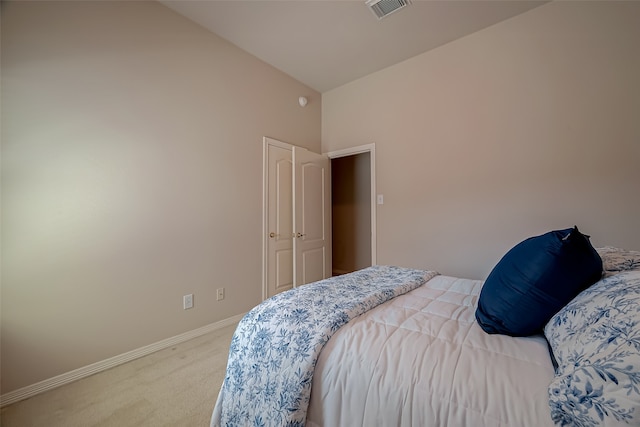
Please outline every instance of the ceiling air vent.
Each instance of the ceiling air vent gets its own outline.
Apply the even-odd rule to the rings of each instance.
[[[390,14],[399,10],[409,5],[410,1],[408,0],[366,0],[366,4],[372,11],[378,19],[382,19]]]

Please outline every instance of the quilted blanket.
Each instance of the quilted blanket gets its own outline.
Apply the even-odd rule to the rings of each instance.
[[[226,375],[211,421],[211,426],[303,426],[306,416],[315,365],[324,345],[337,330],[352,319],[384,302],[417,288],[435,276],[437,272],[388,266],[374,266],[359,271],[309,284],[277,295],[265,301],[247,314],[239,324],[231,343]]]

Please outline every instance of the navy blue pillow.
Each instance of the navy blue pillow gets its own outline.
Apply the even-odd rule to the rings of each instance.
[[[578,227],[572,229],[558,230],[524,240],[507,252],[491,272],[484,284],[480,295],[476,312],[476,318],[483,330],[491,334],[503,334],[513,336],[525,336],[540,333],[548,320],[579,293],[600,279],[602,272],[602,261],[590,242],[589,237],[579,232]]]

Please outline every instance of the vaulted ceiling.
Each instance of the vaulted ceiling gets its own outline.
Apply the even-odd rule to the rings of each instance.
[[[314,89],[320,92],[325,92],[371,73],[382,69],[527,11],[547,2],[519,0],[504,1],[414,0],[406,7],[380,20],[371,12],[363,0],[292,0],[284,1],[262,0],[201,1],[181,0],[161,0],[163,4]]]

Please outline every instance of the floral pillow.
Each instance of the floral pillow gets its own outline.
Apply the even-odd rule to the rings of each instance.
[[[603,279],[581,293],[553,317],[545,327],[544,331],[558,365],[555,377],[549,387],[550,408],[553,421],[559,425],[583,426],[640,425],[640,270],[623,272]]]
[[[600,256],[603,263],[604,277],[608,277],[622,271],[633,270],[640,270],[640,251],[634,251],[622,249],[614,247],[606,246],[607,247],[596,248],[596,250]]]

